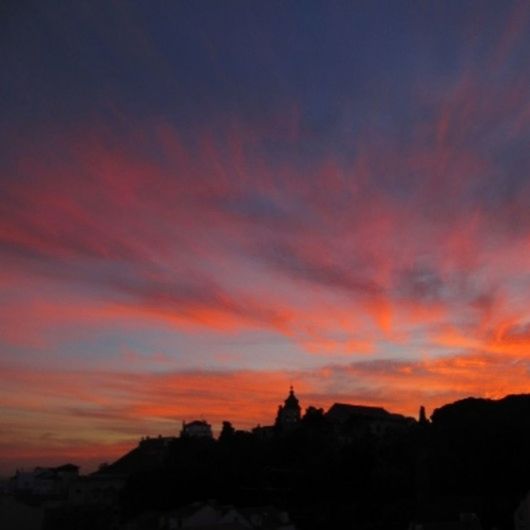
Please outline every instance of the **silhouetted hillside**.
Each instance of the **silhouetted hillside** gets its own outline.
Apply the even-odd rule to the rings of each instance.
[[[516,395],[497,400],[470,398],[446,405],[434,411],[430,423],[422,413],[420,422],[373,407],[336,404],[327,412],[310,406],[299,419],[287,414],[288,421],[255,429],[251,432],[236,431],[229,422],[224,422],[222,434],[216,441],[207,429],[198,429],[185,436],[142,439],[136,448],[76,486],[80,491],[76,498],[98,498],[98,488],[111,486],[115,477],[126,482],[118,501],[112,501],[93,513],[94,517],[105,515],[109,521],[140,521],[145,514],[174,514],[196,502],[211,503],[212,498],[224,506],[236,506],[243,514],[245,507],[273,506],[290,514],[298,529],[355,528],[359,530],[407,529],[411,523],[446,522],[453,528],[482,527],[486,529],[513,529],[513,512],[530,488],[530,395]],[[78,512],[59,508],[49,518],[52,530],[72,527]]]
[[[515,428],[525,430],[530,429],[530,423],[525,419],[530,418],[530,394],[523,394],[519,395],[510,395],[498,400],[470,397],[442,407],[434,411],[432,415],[433,424],[445,428],[458,428],[466,430],[473,429],[487,429]]]
[[[512,528],[513,511],[530,485],[530,396],[522,395],[496,400],[469,398],[438,408],[433,414],[431,423],[420,423],[376,408],[336,405],[328,413],[310,407],[297,426],[286,432],[277,431],[271,438],[260,438],[259,433],[229,433],[219,442],[200,440],[176,440],[168,442],[164,463],[159,470],[133,474],[124,495],[125,506],[129,514],[144,509],[166,508],[179,502],[211,498],[242,505],[272,504],[288,510],[300,528],[346,527],[349,521],[355,521],[358,528],[406,528],[410,521],[457,521],[462,513],[477,513],[487,527]],[[133,470],[148,457],[137,455],[122,461],[116,469],[123,470],[126,463]]]

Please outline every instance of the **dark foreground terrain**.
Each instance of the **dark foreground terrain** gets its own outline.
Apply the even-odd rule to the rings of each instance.
[[[514,514],[530,488],[530,395],[510,396],[498,401],[470,398],[436,409],[430,421],[405,419],[386,429],[378,429],[375,419],[353,414],[338,421],[321,410],[310,407],[299,422],[290,429],[270,428],[252,432],[234,431],[227,422],[218,440],[197,438],[159,438],[143,440],[137,448],[87,479],[91,484],[100,480],[102,501],[60,503],[46,511],[41,527],[51,530],[86,528],[179,528],[178,523],[164,522],[163,514],[176,513],[198,501],[241,509],[269,506],[289,514],[291,527],[277,523],[253,527],[310,529],[353,528],[358,529],[459,528],[514,529]],[[524,509],[519,509],[517,529],[524,528]],[[120,488],[105,487],[120,480]],[[246,526],[220,526],[217,528],[242,528]]]

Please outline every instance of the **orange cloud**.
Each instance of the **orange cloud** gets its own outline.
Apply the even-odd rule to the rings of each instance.
[[[498,75],[518,49],[529,11],[519,4],[484,59],[475,48],[452,79],[422,79],[422,88],[408,87],[415,104],[395,135],[384,126],[355,124],[355,135],[333,131],[325,143],[312,131],[299,101],[257,120],[213,112],[206,126],[179,128],[168,120],[145,117],[139,122],[127,114],[61,128],[61,124],[22,126],[2,166],[0,221],[0,342],[2,364],[1,407],[9,417],[1,437],[9,459],[51,458],[67,447],[80,457],[93,451],[111,452],[145,434],[176,434],[179,420],[203,415],[216,424],[230,418],[240,427],[270,421],[291,380],[305,402],[323,406],[335,400],[379,404],[411,415],[422,402],[430,408],[468,394],[497,396],[507,392],[526,391],[530,314],[527,308],[530,229],[528,167],[524,141],[530,122],[527,72],[514,69],[510,76]],[[89,354],[80,347],[81,337],[112,328],[125,344],[131,330],[159,331],[161,325],[173,327],[186,338],[205,330],[215,336],[264,330],[294,350],[312,354],[288,375],[274,359],[276,345],[263,345],[260,360],[271,358],[267,370],[218,371],[223,352],[212,353],[210,371],[204,357],[187,373],[160,357],[144,366],[167,372],[129,374],[130,363],[140,364],[139,355],[126,355],[111,343]],[[150,42],[141,39],[140,58],[152,57]],[[60,341],[68,341],[68,356],[60,348]]]
[[[103,371],[33,371],[27,367],[2,366],[6,381],[0,399],[6,420],[1,442],[8,449],[2,466],[14,465],[17,459],[27,461],[60,453],[89,458],[101,451],[102,457],[113,452],[112,447],[131,447],[143,435],[178,435],[181,421],[204,417],[218,429],[223,420],[231,420],[238,428],[250,428],[258,423],[270,424],[289,386],[293,382],[304,407],[311,405],[327,407],[336,401],[385,406],[393,411],[414,415],[422,403],[430,410],[447,402],[471,395],[498,397],[510,393],[528,391],[527,377],[529,364],[516,358],[509,361],[500,354],[475,353],[439,358],[426,358],[417,361],[389,360],[369,360],[288,373],[276,371],[199,371],[156,373],[122,373]]]

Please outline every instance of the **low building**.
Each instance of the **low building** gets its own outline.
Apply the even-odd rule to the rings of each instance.
[[[274,426],[262,426],[258,424],[257,426],[252,429],[252,433],[258,440],[265,441],[270,441],[274,437],[275,431]]]
[[[203,420],[197,420],[187,423],[184,420],[183,423],[182,428],[180,436],[184,438],[194,438],[213,439],[212,429],[210,424]]]
[[[171,446],[178,438],[173,436],[169,437],[164,437],[160,435],[157,437],[151,437],[147,436],[140,441],[138,448],[144,458],[149,460],[153,465],[162,465],[170,453]]]
[[[17,494],[23,494],[41,497],[60,496],[66,496],[69,488],[69,484],[79,477],[79,467],[72,464],[66,464],[61,466],[47,468],[41,467],[37,467],[32,471],[27,471],[17,470],[16,474],[10,479],[8,488],[10,493]]]
[[[335,403],[330,408],[325,415],[341,437],[345,439],[350,439],[356,436],[369,434],[376,436],[383,436],[389,433],[402,430],[415,423],[414,418],[408,418],[399,414],[391,413],[381,407],[376,407],[339,403]]]

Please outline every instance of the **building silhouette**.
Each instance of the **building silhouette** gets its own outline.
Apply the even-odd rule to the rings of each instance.
[[[183,421],[180,437],[196,438],[202,438],[213,439],[212,429],[210,424],[204,420],[197,420],[187,423]]]
[[[279,405],[275,423],[275,426],[283,430],[288,430],[293,428],[300,422],[301,416],[301,409],[299,401],[294,392],[293,386],[291,385],[288,397],[284,400],[284,405]]]

